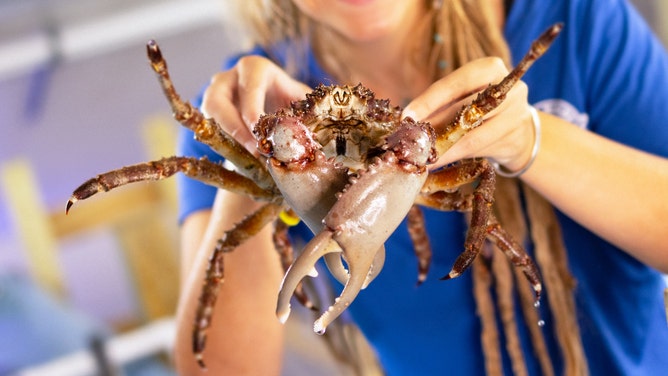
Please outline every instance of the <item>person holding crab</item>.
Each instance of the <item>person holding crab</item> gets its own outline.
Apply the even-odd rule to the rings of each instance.
[[[426,281],[416,289],[415,257],[405,222],[386,242],[387,256],[383,270],[348,309],[351,319],[371,343],[386,374],[649,374],[668,369],[668,330],[663,304],[664,282],[660,272],[668,272],[668,243],[663,240],[668,209],[668,55],[636,11],[624,0],[494,1],[453,0],[431,1],[337,0],[238,2],[256,35],[257,47],[227,61],[224,71],[214,76],[201,101],[202,110],[257,156],[257,144],[251,130],[261,116],[301,98],[320,82],[363,83],[377,95],[404,107],[403,115],[429,122],[436,128],[450,122],[459,108],[487,85],[501,80],[543,29],[556,22],[564,22],[564,29],[549,51],[526,74],[499,107],[487,115],[483,125],[469,132],[429,167],[434,170],[464,159],[486,157],[497,165],[498,178],[495,210],[501,222],[518,239],[522,239],[538,264],[546,288],[538,312],[545,325],[521,324],[536,311],[518,279],[515,289],[505,287],[516,279],[501,257],[478,257],[471,271],[444,283],[433,277],[447,275],[455,258],[461,253],[467,226],[466,214],[425,210],[426,227],[433,250],[432,268]],[[220,290],[204,353],[210,374],[276,374],[280,372],[284,329],[275,317],[276,297],[283,273],[268,227],[225,257],[226,279]],[[196,374],[201,371],[192,353],[192,321],[208,259],[222,233],[259,205],[251,199],[180,178],[183,263],[182,298],[179,311],[175,361],[181,374]],[[184,130],[179,154],[191,156],[214,155]],[[309,231],[300,225],[290,232],[295,239],[310,239]],[[486,285],[493,280],[497,285],[492,291]]]

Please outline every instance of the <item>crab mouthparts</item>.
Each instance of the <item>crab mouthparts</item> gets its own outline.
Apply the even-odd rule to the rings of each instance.
[[[342,156],[346,154],[346,147],[347,141],[344,135],[342,134],[337,134],[335,141],[336,149],[336,153],[338,156]]]

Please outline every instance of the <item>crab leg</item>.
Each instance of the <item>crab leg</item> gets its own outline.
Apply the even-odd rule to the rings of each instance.
[[[181,172],[190,177],[211,185],[234,192],[251,196],[256,199],[269,201],[275,198],[274,192],[261,188],[251,180],[227,169],[220,165],[205,159],[198,159],[190,157],[180,157],[174,156],[155,161],[128,166],[99,175],[85,182],[75,190],[67,203],[66,213],[75,202],[88,198],[96,193],[103,192],[131,183],[150,180],[160,180],[168,178],[177,173]]]
[[[471,183],[477,180],[481,173],[481,168],[480,159],[467,159],[455,163],[437,171],[430,173],[421,190],[421,197],[435,192],[446,191],[457,189],[463,185]]]
[[[504,229],[500,225],[494,217],[487,229],[488,237],[492,239],[495,243],[504,253],[514,266],[521,268],[522,271],[527,279],[531,284],[535,293],[535,302],[539,301],[542,290],[541,278],[539,274],[538,269],[534,262],[528,255],[520,245],[516,243]]]
[[[482,122],[485,115],[500,105],[505,99],[506,95],[515,84],[526,72],[537,59],[543,55],[560,32],[563,26],[560,22],[552,26],[541,35],[537,40],[533,42],[529,51],[512,71],[499,83],[495,85],[491,85],[477,96],[475,100],[457,113],[453,122],[438,132],[436,144],[438,155],[442,155],[446,151],[456,142],[472,129],[479,126]]]
[[[486,237],[487,227],[491,212],[487,209],[492,206],[494,199],[493,194],[496,180],[494,170],[492,166],[484,159],[479,161],[482,170],[480,174],[480,180],[478,185],[473,192],[472,213],[471,220],[464,244],[464,250],[461,255],[457,258],[450,272],[441,279],[447,280],[458,276],[469,267],[482,248]]]
[[[482,172],[482,165],[479,160],[470,159],[458,162],[445,168],[430,174],[422,188],[421,193],[416,199],[415,203],[421,205],[437,209],[443,211],[459,211],[463,212],[470,211],[472,207],[472,196],[461,192],[458,188],[466,184],[472,183],[479,179]]]
[[[428,236],[426,232],[424,215],[419,206],[413,205],[407,215],[407,222],[409,234],[414,246],[414,251],[418,260],[418,285],[422,284],[426,279],[431,264],[432,252]]]
[[[200,366],[205,369],[202,353],[206,343],[206,333],[211,323],[211,319],[219,291],[220,286],[224,280],[224,254],[231,252],[245,241],[258,233],[269,223],[275,219],[284,207],[280,204],[269,203],[263,206],[253,213],[245,218],[233,228],[227,231],[219,241],[209,261],[204,282],[200,296],[193,328],[192,339],[193,352]]]
[[[259,161],[235,139],[224,131],[220,125],[210,118],[206,118],[200,111],[188,102],[184,102],[175,90],[167,68],[167,65],[156,42],[152,40],[147,43],[147,53],[151,67],[157,75],[164,93],[173,110],[173,117],[184,126],[194,132],[197,140],[209,146],[215,151],[226,158],[238,168],[241,174],[250,178],[263,188],[273,189],[274,183],[264,165]]]
[[[494,242],[497,246],[515,266],[520,268],[534,289],[537,301],[540,297],[542,289],[541,281],[537,267],[522,247],[502,228],[493,214],[485,212],[485,205],[491,204],[491,196],[494,186],[494,174],[490,172],[490,164],[485,160],[468,160],[430,175],[424,185],[422,195],[417,198],[416,203],[442,210],[473,211],[472,220],[465,244],[465,250],[456,261],[451,271],[444,279],[454,278],[463,272],[477,256],[482,246],[476,246],[477,243],[482,244],[485,237]],[[449,192],[443,191],[455,186],[474,181],[480,177],[479,185],[472,195],[465,195],[459,191]],[[433,192],[428,194],[424,192]]]
[[[494,216],[490,214],[490,218],[486,227],[487,238],[496,244],[497,246],[513,264],[514,266],[519,267],[534,289],[536,302],[540,298],[542,287],[541,280],[538,269],[533,261],[526,252],[523,247],[516,242],[512,238],[499,224]],[[472,196],[462,194],[458,191],[453,193],[441,192],[436,192],[427,196],[421,196],[419,201],[415,201],[423,205],[446,211],[457,211],[466,212],[471,211],[473,205]]]
[[[471,210],[472,204],[472,195],[462,193],[461,191],[449,192],[440,191],[427,195],[419,196],[416,200],[416,204],[437,209],[443,211],[455,211],[466,212]]]

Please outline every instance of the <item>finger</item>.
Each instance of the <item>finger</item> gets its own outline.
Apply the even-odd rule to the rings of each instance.
[[[306,94],[312,91],[314,89],[307,85],[294,79],[281,69],[280,74],[274,75],[274,91],[275,89],[274,97],[283,99],[280,102],[275,104],[276,107],[285,107],[289,105],[291,101],[304,99]],[[275,108],[270,111],[273,111],[277,108]]]
[[[257,56],[249,56],[241,59],[237,64],[238,74],[238,85],[239,109],[242,119],[250,130],[253,125],[265,111],[265,101],[272,74],[277,74],[273,66],[267,59]]]
[[[262,57],[248,57],[240,61],[239,68],[239,105],[242,118],[249,127],[253,126],[262,114],[273,112],[279,108],[288,106],[292,100],[301,99],[311,89],[302,83],[295,80],[274,63]]]
[[[491,158],[502,164],[507,163],[522,157],[526,150],[529,150],[533,139],[532,122],[527,99],[528,88],[523,82],[519,82],[507,95],[506,99],[502,104],[487,115],[482,125],[469,132],[451,147],[438,161],[437,165],[447,164],[462,159],[477,157],[484,157]]]
[[[202,110],[205,116],[212,118],[220,125],[222,129],[243,144],[249,151],[254,152],[256,148],[256,143],[252,134],[246,126],[237,108],[238,97],[237,94],[237,73],[234,69],[214,75],[204,94],[202,104]]]
[[[463,66],[429,86],[426,91],[409,103],[404,110],[403,115],[413,117],[414,119],[431,121],[436,118],[451,118],[460,107],[459,103],[468,97],[482,90],[490,84],[499,82],[508,72],[502,60],[494,57],[489,57],[475,60]]]

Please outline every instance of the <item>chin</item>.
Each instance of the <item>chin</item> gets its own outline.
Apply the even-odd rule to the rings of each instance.
[[[347,22],[333,27],[334,30],[349,40],[357,42],[371,42],[389,37],[394,34],[395,30],[391,22],[384,20],[376,22],[357,22],[351,19],[351,22]]]

